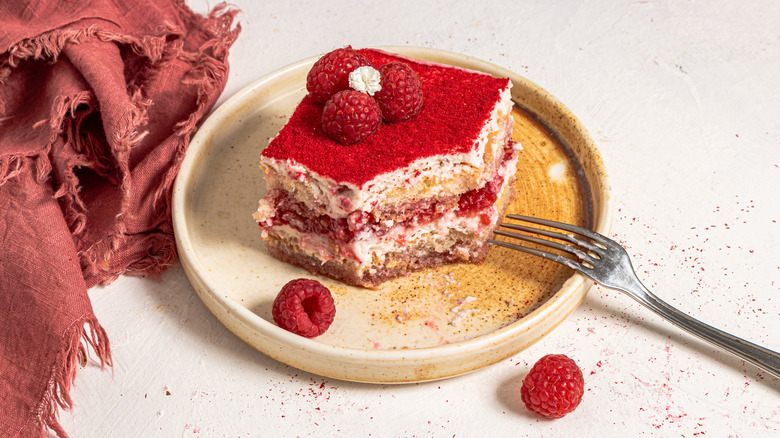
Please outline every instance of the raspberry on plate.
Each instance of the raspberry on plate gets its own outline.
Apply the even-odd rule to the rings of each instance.
[[[524,380],[521,389],[521,397],[527,408],[536,413],[549,418],[559,418],[573,411],[581,401],[584,389],[584,380],[581,370],[573,360],[563,354],[551,354],[543,357],[534,365]]]
[[[352,90],[345,90],[337,93],[325,104],[322,115],[322,128],[329,137],[345,145],[357,143],[374,134],[381,124],[381,113],[376,101],[367,94]]]
[[[335,94],[340,91],[349,89],[349,74],[353,71],[362,66],[372,66],[371,62],[366,59],[365,57],[348,46],[348,47],[334,50],[326,54],[317,61],[313,65],[307,76],[306,88],[315,102],[321,103],[325,103]]]
[[[293,333],[309,338],[318,336],[325,332],[334,320],[336,309],[331,293],[326,287],[317,281],[302,278],[293,280],[284,285],[273,302],[272,313],[273,318],[278,326]]]
[[[401,62],[391,62],[380,67],[381,81],[382,88],[374,95],[382,112],[383,119],[389,122],[399,122],[408,120],[417,115],[423,105],[423,96],[420,78],[410,66]]]

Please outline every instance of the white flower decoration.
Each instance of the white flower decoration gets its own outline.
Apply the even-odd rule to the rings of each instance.
[[[380,82],[381,76],[378,70],[370,66],[362,66],[352,71],[349,75],[349,86],[354,90],[368,94],[372,96],[382,88]]]

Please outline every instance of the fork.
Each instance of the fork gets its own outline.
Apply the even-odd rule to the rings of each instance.
[[[521,215],[507,214],[507,218],[544,226],[569,232],[565,234],[555,231],[510,223],[501,223],[500,227],[543,236],[570,243],[566,244],[525,234],[496,229],[494,234],[550,247],[574,255],[578,260],[566,256],[512,243],[490,239],[489,243],[539,256],[562,264],[608,288],[618,290],[628,295],[663,318],[685,331],[717,346],[766,371],[775,377],[780,379],[780,354],[710,326],[678,310],[654,295],[641,283],[632,266],[628,253],[620,244],[596,232],[569,224]]]

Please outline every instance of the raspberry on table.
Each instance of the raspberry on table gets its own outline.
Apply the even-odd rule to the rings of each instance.
[[[377,103],[370,95],[353,90],[346,90],[336,93],[325,105],[322,115],[322,128],[329,137],[345,145],[357,143],[367,138],[376,132],[381,122],[381,112]]]
[[[581,401],[584,389],[584,380],[581,370],[573,360],[563,354],[551,354],[543,357],[534,365],[524,380],[521,389],[521,397],[527,408],[536,413],[549,418],[559,418],[573,411]]]
[[[414,70],[405,63],[393,62],[384,65],[379,68],[381,76],[381,89],[374,95],[380,107],[383,119],[389,122],[399,122],[408,120],[417,115],[422,107],[423,103],[423,96],[420,78]]]
[[[278,326],[293,333],[309,338],[318,336],[325,332],[334,320],[336,309],[331,293],[324,285],[315,280],[299,278],[291,281],[284,285],[273,302],[272,313],[273,318]]]
[[[356,69],[363,66],[373,66],[367,59],[349,46],[348,47],[337,49],[326,54],[314,63],[307,76],[306,88],[315,102],[321,103],[325,103],[335,94],[340,91],[349,89],[349,74]]]

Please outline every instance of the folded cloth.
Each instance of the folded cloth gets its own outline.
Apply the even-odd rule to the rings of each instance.
[[[172,185],[192,133],[216,101],[227,79],[227,54],[240,29],[232,23],[237,11],[220,4],[206,18],[194,13],[180,0],[96,0],[86,1],[31,0],[0,3],[0,436],[42,436],[48,427],[60,436],[67,436],[57,420],[58,409],[71,407],[69,392],[77,367],[91,357],[101,366],[112,365],[108,336],[95,317],[86,291],[123,273],[156,275],[176,259],[171,218]]]

